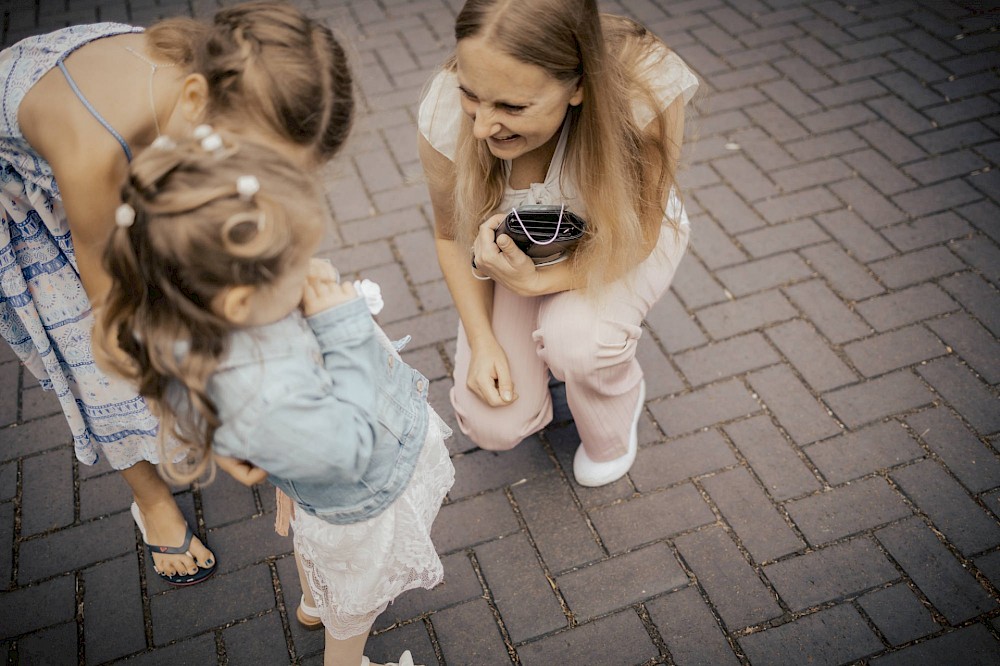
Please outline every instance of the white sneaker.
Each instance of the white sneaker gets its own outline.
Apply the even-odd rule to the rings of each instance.
[[[637,428],[645,398],[645,383],[643,379],[640,383],[638,402],[635,409],[628,447],[628,451],[620,457],[604,462],[596,462],[591,460],[581,444],[576,451],[573,463],[573,470],[576,481],[579,485],[587,487],[598,487],[614,482],[626,474],[634,462],[637,452]]]
[[[400,657],[400,662],[387,662],[382,666],[416,666],[413,661],[411,654],[409,650],[405,650]],[[361,666],[370,666],[371,663],[368,657],[364,656],[362,658]]]

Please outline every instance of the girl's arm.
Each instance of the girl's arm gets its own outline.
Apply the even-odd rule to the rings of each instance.
[[[242,435],[217,433],[216,440],[222,453],[247,460],[275,476],[292,480],[356,483],[367,470],[377,436],[379,363],[380,346],[374,335],[374,323],[363,299],[355,299],[312,316],[307,319],[320,344],[325,372],[317,373],[313,368],[296,361],[273,367],[267,375],[270,379],[268,385],[259,387],[261,408],[260,413],[246,413],[243,419],[255,421],[241,425]],[[239,444],[230,444],[229,436],[240,438]]]
[[[516,398],[506,355],[496,338],[492,329],[493,283],[476,279],[472,274],[470,249],[459,246],[454,238],[455,219],[452,198],[454,183],[454,164],[431,146],[424,136],[420,135],[418,139],[420,157],[426,174],[431,201],[435,217],[435,245],[439,264],[457,309],[472,352],[469,376],[465,379],[470,389],[489,405],[498,406],[508,404]]]

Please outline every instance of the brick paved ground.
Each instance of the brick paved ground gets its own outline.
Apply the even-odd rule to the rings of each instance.
[[[640,347],[649,385],[638,460],[630,477],[595,491],[574,485],[569,467],[576,440],[571,423],[552,427],[503,456],[480,451],[460,435],[450,442],[458,477],[434,531],[447,575],[443,587],[405,595],[379,620],[369,654],[394,659],[405,645],[425,664],[841,664],[1000,663],[1000,482],[998,384],[1000,380],[1000,179],[999,14],[981,11],[988,3],[965,1],[624,0],[604,6],[644,20],[685,58],[706,81],[683,178],[694,230],[693,245],[670,292],[649,316]],[[208,487],[178,489],[178,501],[221,558],[221,574],[187,591],[168,589],[152,574],[127,510],[129,497],[117,473],[76,464],[56,405],[3,349],[0,355],[0,539],[11,555],[0,558],[0,647],[10,664],[246,664],[321,663],[321,636],[302,632],[289,616],[299,592],[288,540],[273,535],[271,495],[220,479]],[[407,358],[434,380],[433,401],[444,415],[456,318],[434,259],[427,196],[419,179],[414,120],[420,86],[451,46],[449,27],[457,1],[329,0],[309,7],[352,38],[370,111],[327,183],[340,228],[326,250],[345,273],[357,271],[382,283],[389,303],[381,320],[391,334],[415,336]],[[3,42],[70,23],[114,19],[145,23],[164,15],[212,10],[177,0],[7,0]]]

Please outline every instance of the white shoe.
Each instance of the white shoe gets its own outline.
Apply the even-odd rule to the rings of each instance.
[[[382,666],[416,666],[413,661],[412,656],[409,650],[405,650],[400,657],[399,662],[388,662]],[[363,656],[361,666],[370,666],[370,662],[369,657]]]
[[[579,485],[587,487],[599,487],[616,481],[628,472],[635,460],[637,452],[637,429],[645,398],[645,383],[643,379],[639,386],[639,395],[636,406],[628,446],[628,451],[620,457],[604,462],[596,462],[590,459],[581,443],[576,451],[573,463],[573,470],[576,481]]]

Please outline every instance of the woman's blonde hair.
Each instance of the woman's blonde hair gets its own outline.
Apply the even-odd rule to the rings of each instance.
[[[326,162],[339,150],[349,133],[354,112],[354,93],[351,72],[344,49],[327,26],[308,17],[292,5],[278,2],[248,2],[222,9],[207,23],[185,18],[173,18],[157,23],[147,31],[147,39],[159,55],[205,77],[210,89],[205,121],[234,128],[248,124],[266,131],[289,144],[307,149],[317,164]]]
[[[127,182],[122,187],[122,202],[135,213],[131,226],[117,225],[104,252],[104,264],[114,284],[98,310],[94,334],[95,356],[102,365],[134,382],[160,419],[161,462],[167,478],[188,483],[206,470],[213,435],[219,424],[216,408],[207,392],[208,381],[224,354],[234,325],[212,309],[226,289],[238,286],[266,287],[280,278],[291,265],[306,260],[304,246],[328,217],[314,181],[273,150],[247,142],[238,145],[226,134],[223,148],[206,150],[196,141],[146,149],[130,164]],[[248,195],[246,175],[257,179],[259,191]],[[127,207],[118,214],[129,218]]]
[[[562,178],[572,178],[587,209],[588,233],[574,254],[571,265],[582,282],[593,288],[605,284],[607,276],[625,274],[644,258],[650,242],[657,237],[667,192],[673,184],[676,165],[672,163],[666,115],[643,76],[668,52],[659,40],[640,25],[623,17],[599,14],[595,0],[468,0],[456,18],[455,40],[485,36],[491,45],[519,61],[542,68],[558,81],[583,87],[583,103],[568,109],[569,134]],[[491,154],[485,142],[473,138],[471,119],[463,119],[456,158],[455,235],[462,245],[470,245],[479,223],[498,209],[506,186],[503,162]],[[635,124],[633,103],[646,104],[654,115],[649,130]],[[454,58],[445,67],[456,68]]]

